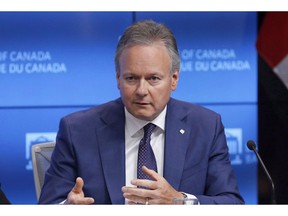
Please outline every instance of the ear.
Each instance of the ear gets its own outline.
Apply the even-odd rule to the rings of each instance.
[[[172,91],[176,90],[179,78],[179,70],[175,70],[172,75],[171,78],[171,89]]]

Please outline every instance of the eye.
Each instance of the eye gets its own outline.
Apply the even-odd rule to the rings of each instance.
[[[159,77],[155,75],[151,76],[149,79],[152,83],[156,83],[161,80],[160,77]]]
[[[124,77],[124,81],[129,84],[135,84],[137,82],[138,78],[137,77],[132,75],[129,75]]]
[[[126,81],[130,81],[135,80],[135,77],[131,76],[128,76],[124,78]]]

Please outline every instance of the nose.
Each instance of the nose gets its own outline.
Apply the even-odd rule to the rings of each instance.
[[[139,83],[136,90],[137,94],[141,96],[144,96],[148,94],[148,84],[146,80],[145,79],[141,79],[139,82]]]

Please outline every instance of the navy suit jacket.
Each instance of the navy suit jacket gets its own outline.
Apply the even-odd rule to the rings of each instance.
[[[95,199],[95,204],[124,204],[125,202],[121,189],[125,184],[125,119],[124,106],[120,98],[99,106],[71,114],[61,119],[55,149],[52,155],[51,167],[47,170],[40,198],[38,203],[59,203],[66,199],[67,195],[74,186],[76,177],[81,176],[84,181],[84,195]],[[177,190],[195,195],[199,200],[201,204],[243,204],[244,202],[238,190],[237,181],[230,163],[227,144],[220,116],[214,112],[200,106],[176,100],[171,98],[167,106],[167,112],[165,126],[164,178]]]

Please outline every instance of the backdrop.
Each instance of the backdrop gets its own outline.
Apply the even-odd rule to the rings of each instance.
[[[36,204],[36,198],[31,161],[31,146],[36,143],[54,140],[57,132],[60,118],[72,112],[94,106],[119,97],[115,76],[114,63],[114,53],[119,37],[126,27],[136,21],[144,19],[153,19],[167,25],[174,33],[178,41],[178,46],[181,57],[181,67],[179,88],[173,93],[173,97],[202,105],[211,109],[221,114],[226,130],[227,140],[231,157],[231,161],[239,182],[240,190],[247,204],[254,204],[258,203],[257,194],[257,166],[255,154],[247,149],[246,142],[250,139],[257,141],[257,56],[255,46],[257,30],[257,13],[250,12],[66,12],[0,12],[0,19],[0,131],[0,180],[3,189],[13,204]]]

